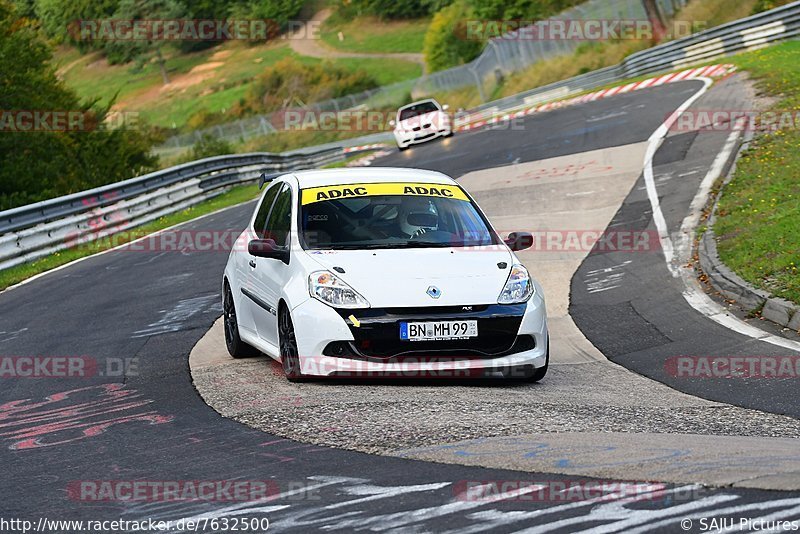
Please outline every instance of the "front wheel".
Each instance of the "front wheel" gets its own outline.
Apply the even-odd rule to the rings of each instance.
[[[535,383],[541,381],[545,376],[548,370],[549,364],[550,344],[548,335],[548,346],[545,365],[539,368],[534,370],[529,377],[526,377],[526,381],[531,383]]]
[[[233,358],[243,358],[259,355],[258,351],[241,340],[238,329],[238,324],[233,295],[229,285],[225,282],[223,301],[223,316],[226,346],[229,353]]]
[[[299,354],[296,337],[289,310],[286,306],[281,306],[278,319],[279,339],[279,347],[282,366],[286,378],[291,382],[299,382],[304,381],[305,377],[301,370]]]
[[[403,151],[408,150],[409,147],[407,146],[402,146],[398,145],[398,150],[402,152]]]

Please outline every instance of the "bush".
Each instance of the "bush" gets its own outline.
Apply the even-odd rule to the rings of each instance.
[[[320,64],[308,65],[300,63],[295,59],[287,57],[274,64],[257,77],[250,88],[244,105],[237,106],[233,111],[240,116],[255,113],[262,113],[348,95],[377,87],[378,83],[364,70],[348,71],[326,62]]]
[[[758,0],[756,4],[753,9],[752,14],[756,14],[776,8],[787,4],[795,0]]]
[[[34,0],[33,5],[33,11],[35,15],[41,22],[41,26],[47,36],[57,43],[70,42],[84,52],[102,48],[104,44],[102,41],[94,41],[80,40],[75,32],[77,29],[74,23],[79,20],[86,20],[103,19],[112,17],[117,8],[118,0]]]
[[[231,154],[235,152],[231,144],[224,140],[215,138],[207,134],[206,133],[193,147],[191,153],[191,161],[214,156]]]
[[[232,8],[232,17],[235,19],[263,19],[274,23],[283,30],[287,27],[288,22],[297,18],[303,5],[302,0],[246,0],[235,4]]]
[[[404,1],[390,0],[341,0],[337,3],[338,13],[345,19],[363,15],[369,15],[384,19],[403,19],[424,17],[432,14],[450,4],[452,0],[408,0]]]
[[[467,38],[466,24],[469,19],[475,15],[463,0],[441,9],[434,17],[425,35],[423,52],[428,70],[432,72],[456,66],[470,61],[479,55],[484,45],[481,41]]]
[[[187,120],[185,126],[180,129],[187,131],[193,131],[224,123],[231,120],[227,114],[220,112],[215,112],[204,109],[200,109],[192,114]]]
[[[538,20],[551,17],[571,7],[584,2],[584,0],[472,0],[475,14],[479,19],[504,20],[513,20],[517,19],[528,20]]]

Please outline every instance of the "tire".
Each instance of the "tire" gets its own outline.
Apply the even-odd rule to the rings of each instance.
[[[549,364],[549,355],[550,351],[549,338],[548,334],[548,348],[546,356],[546,361],[544,366],[534,370],[530,376],[526,377],[526,381],[530,383],[536,383],[542,380],[545,376],[548,370]]]
[[[259,351],[242,341],[239,334],[237,318],[233,296],[229,285],[226,281],[224,288],[223,305],[223,317],[226,347],[229,353],[233,358],[245,358],[259,355]]]
[[[409,147],[407,146],[403,147],[403,146],[398,145],[398,150],[402,152],[403,151],[408,150]]]
[[[448,138],[453,137],[454,133],[454,131],[452,129],[443,137]]]
[[[291,382],[304,382],[306,378],[301,371],[299,355],[295,333],[289,310],[285,305],[281,305],[279,311],[278,318],[279,346],[281,362],[284,373],[287,379]]]

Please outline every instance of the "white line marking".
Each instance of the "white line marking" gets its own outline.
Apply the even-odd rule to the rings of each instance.
[[[581,524],[606,521],[614,521],[610,524],[598,525],[582,532],[612,532],[618,530],[618,525],[624,524],[631,519],[640,522],[640,518],[647,516],[647,520],[667,516],[673,516],[690,512],[698,508],[708,507],[738,499],[737,495],[722,494],[706,497],[697,501],[657,511],[629,509],[625,507],[627,500],[598,503],[591,500],[587,501],[581,501],[565,505],[542,509],[540,514],[544,516],[593,503],[593,509],[587,514],[546,523],[520,530],[515,534],[543,534],[560,529],[567,529],[574,532]],[[668,490],[658,494],[661,498],[697,486],[685,486]]]
[[[770,515],[777,515],[780,517],[791,517],[798,509],[797,504],[800,503],[800,499],[790,498],[791,499],[772,500],[733,506],[705,511],[700,513],[682,514],[683,517],[687,517],[693,519],[697,519],[701,517],[716,517],[720,518],[725,517],[741,517],[743,513],[751,511],[767,510],[779,507],[788,506],[795,506],[794,508],[782,510]],[[657,528],[671,524],[677,524],[679,518],[673,516],[672,518],[663,520],[653,523],[649,523],[639,528],[626,530],[626,534],[644,534],[652,531]],[[722,529],[718,529],[714,532],[723,532]]]
[[[654,179],[653,164],[653,159],[658,149],[669,131],[670,126],[698,99],[704,95],[713,82],[708,77],[700,80],[705,84],[700,90],[678,107],[674,113],[670,114],[666,121],[650,136],[644,162],[644,176],[645,186],[653,213],[653,218],[668,268],[676,278],[678,274],[673,263],[674,252],[672,242],[669,236],[666,222],[662,212]]]
[[[717,323],[740,334],[791,350],[800,351],[800,343],[770,334],[749,324],[734,316],[704,293],[692,270],[684,267],[690,260],[692,238],[709,191],[715,181],[720,177],[725,165],[735,148],[738,132],[732,132],[703,180],[690,206],[690,212],[681,224],[681,241],[676,254],[660,204],[654,178],[653,165],[653,158],[668,132],[670,127],[688,107],[705,94],[713,81],[708,78],[698,77],[705,84],[699,91],[683,103],[651,136],[645,158],[644,176],[645,186],[653,213],[653,218],[668,268],[673,276],[682,280],[684,284],[683,296],[689,305],[702,314]]]
[[[584,192],[568,193],[565,195],[568,197],[588,196],[595,193],[595,191],[582,191]]]

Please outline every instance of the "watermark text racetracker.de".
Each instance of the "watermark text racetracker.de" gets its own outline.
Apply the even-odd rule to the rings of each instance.
[[[675,39],[691,35],[708,28],[708,23],[704,21],[695,21],[673,20],[668,27],[661,27],[646,19],[574,19],[550,19],[537,21],[528,19],[467,20],[457,26],[455,34],[463,39],[484,42],[490,39],[513,41],[576,41],[580,42],[593,41],[599,42],[632,40],[637,41],[649,41],[662,36],[668,36]]]
[[[134,129],[139,126],[139,113],[134,111],[123,111],[110,113],[100,121],[94,112],[85,110],[33,109],[0,109],[0,133],[15,132],[89,132],[101,130]]]
[[[216,42],[236,40],[251,41],[263,41],[275,39],[319,39],[321,21],[290,20],[284,23],[269,19],[198,19],[177,18],[173,19],[85,19],[73,21],[68,27],[68,32],[75,41],[207,41]]]
[[[668,114],[665,119],[670,126],[670,130],[676,132],[717,132],[740,131],[765,132],[788,131],[795,131],[800,130],[800,110],[775,110],[769,111],[730,109],[700,109]]]
[[[321,500],[318,487],[305,481],[246,480],[138,480],[81,480],[71,481],[67,486],[67,495],[71,500],[83,502],[264,502],[279,499],[283,500],[306,501]]]
[[[687,502],[696,500],[708,491],[701,486],[670,489],[663,483],[610,480],[547,480],[525,479],[507,479],[505,480],[459,480],[452,486],[456,500],[478,502],[512,501],[557,503],[576,502],[644,502],[670,504],[683,501]]]
[[[139,359],[111,357],[100,359],[89,356],[67,356],[59,355],[47,356],[41,355],[23,356],[19,355],[7,356],[0,355],[0,379],[51,379],[105,377],[137,376],[139,372]]]
[[[403,356],[401,360],[391,362],[367,359],[354,359],[342,356],[348,348],[357,347],[357,350],[369,350],[362,340],[358,345],[345,342],[336,344],[331,350],[332,356],[324,355],[309,355],[300,357],[301,371],[306,375],[335,377],[340,379],[419,380],[453,380],[499,378],[527,378],[533,370],[530,366],[521,366],[516,364],[493,362],[491,366],[486,366],[467,350],[460,354],[456,348],[446,356],[428,355],[424,354]],[[275,376],[285,376],[281,365],[275,365],[270,367]],[[347,319],[352,321],[354,316]]]
[[[249,243],[246,234],[229,230],[172,230],[152,234],[138,230],[130,230],[112,233],[105,229],[68,237],[65,244],[68,248],[85,247],[94,250],[100,244],[110,247],[121,247],[120,251],[147,253],[176,252],[182,253],[211,252],[228,254],[231,250],[247,251]],[[529,252],[542,253],[579,253],[592,251],[596,253],[651,253],[661,251],[661,246],[657,232],[649,230],[630,230],[568,229],[534,230],[519,239]],[[469,242],[479,242],[486,236],[480,235],[456,236],[449,245],[464,253],[494,252],[504,247],[498,244],[471,246]],[[316,233],[308,231],[303,234],[307,243],[316,243]],[[497,231],[502,237],[512,232]],[[307,252],[315,253],[314,247],[310,245]]]
[[[800,356],[780,356],[752,355],[750,356],[675,356],[666,360],[664,367],[666,374],[673,377],[686,379],[695,378],[704,379],[721,378],[730,379],[734,378],[751,379],[798,378],[800,374]]]

